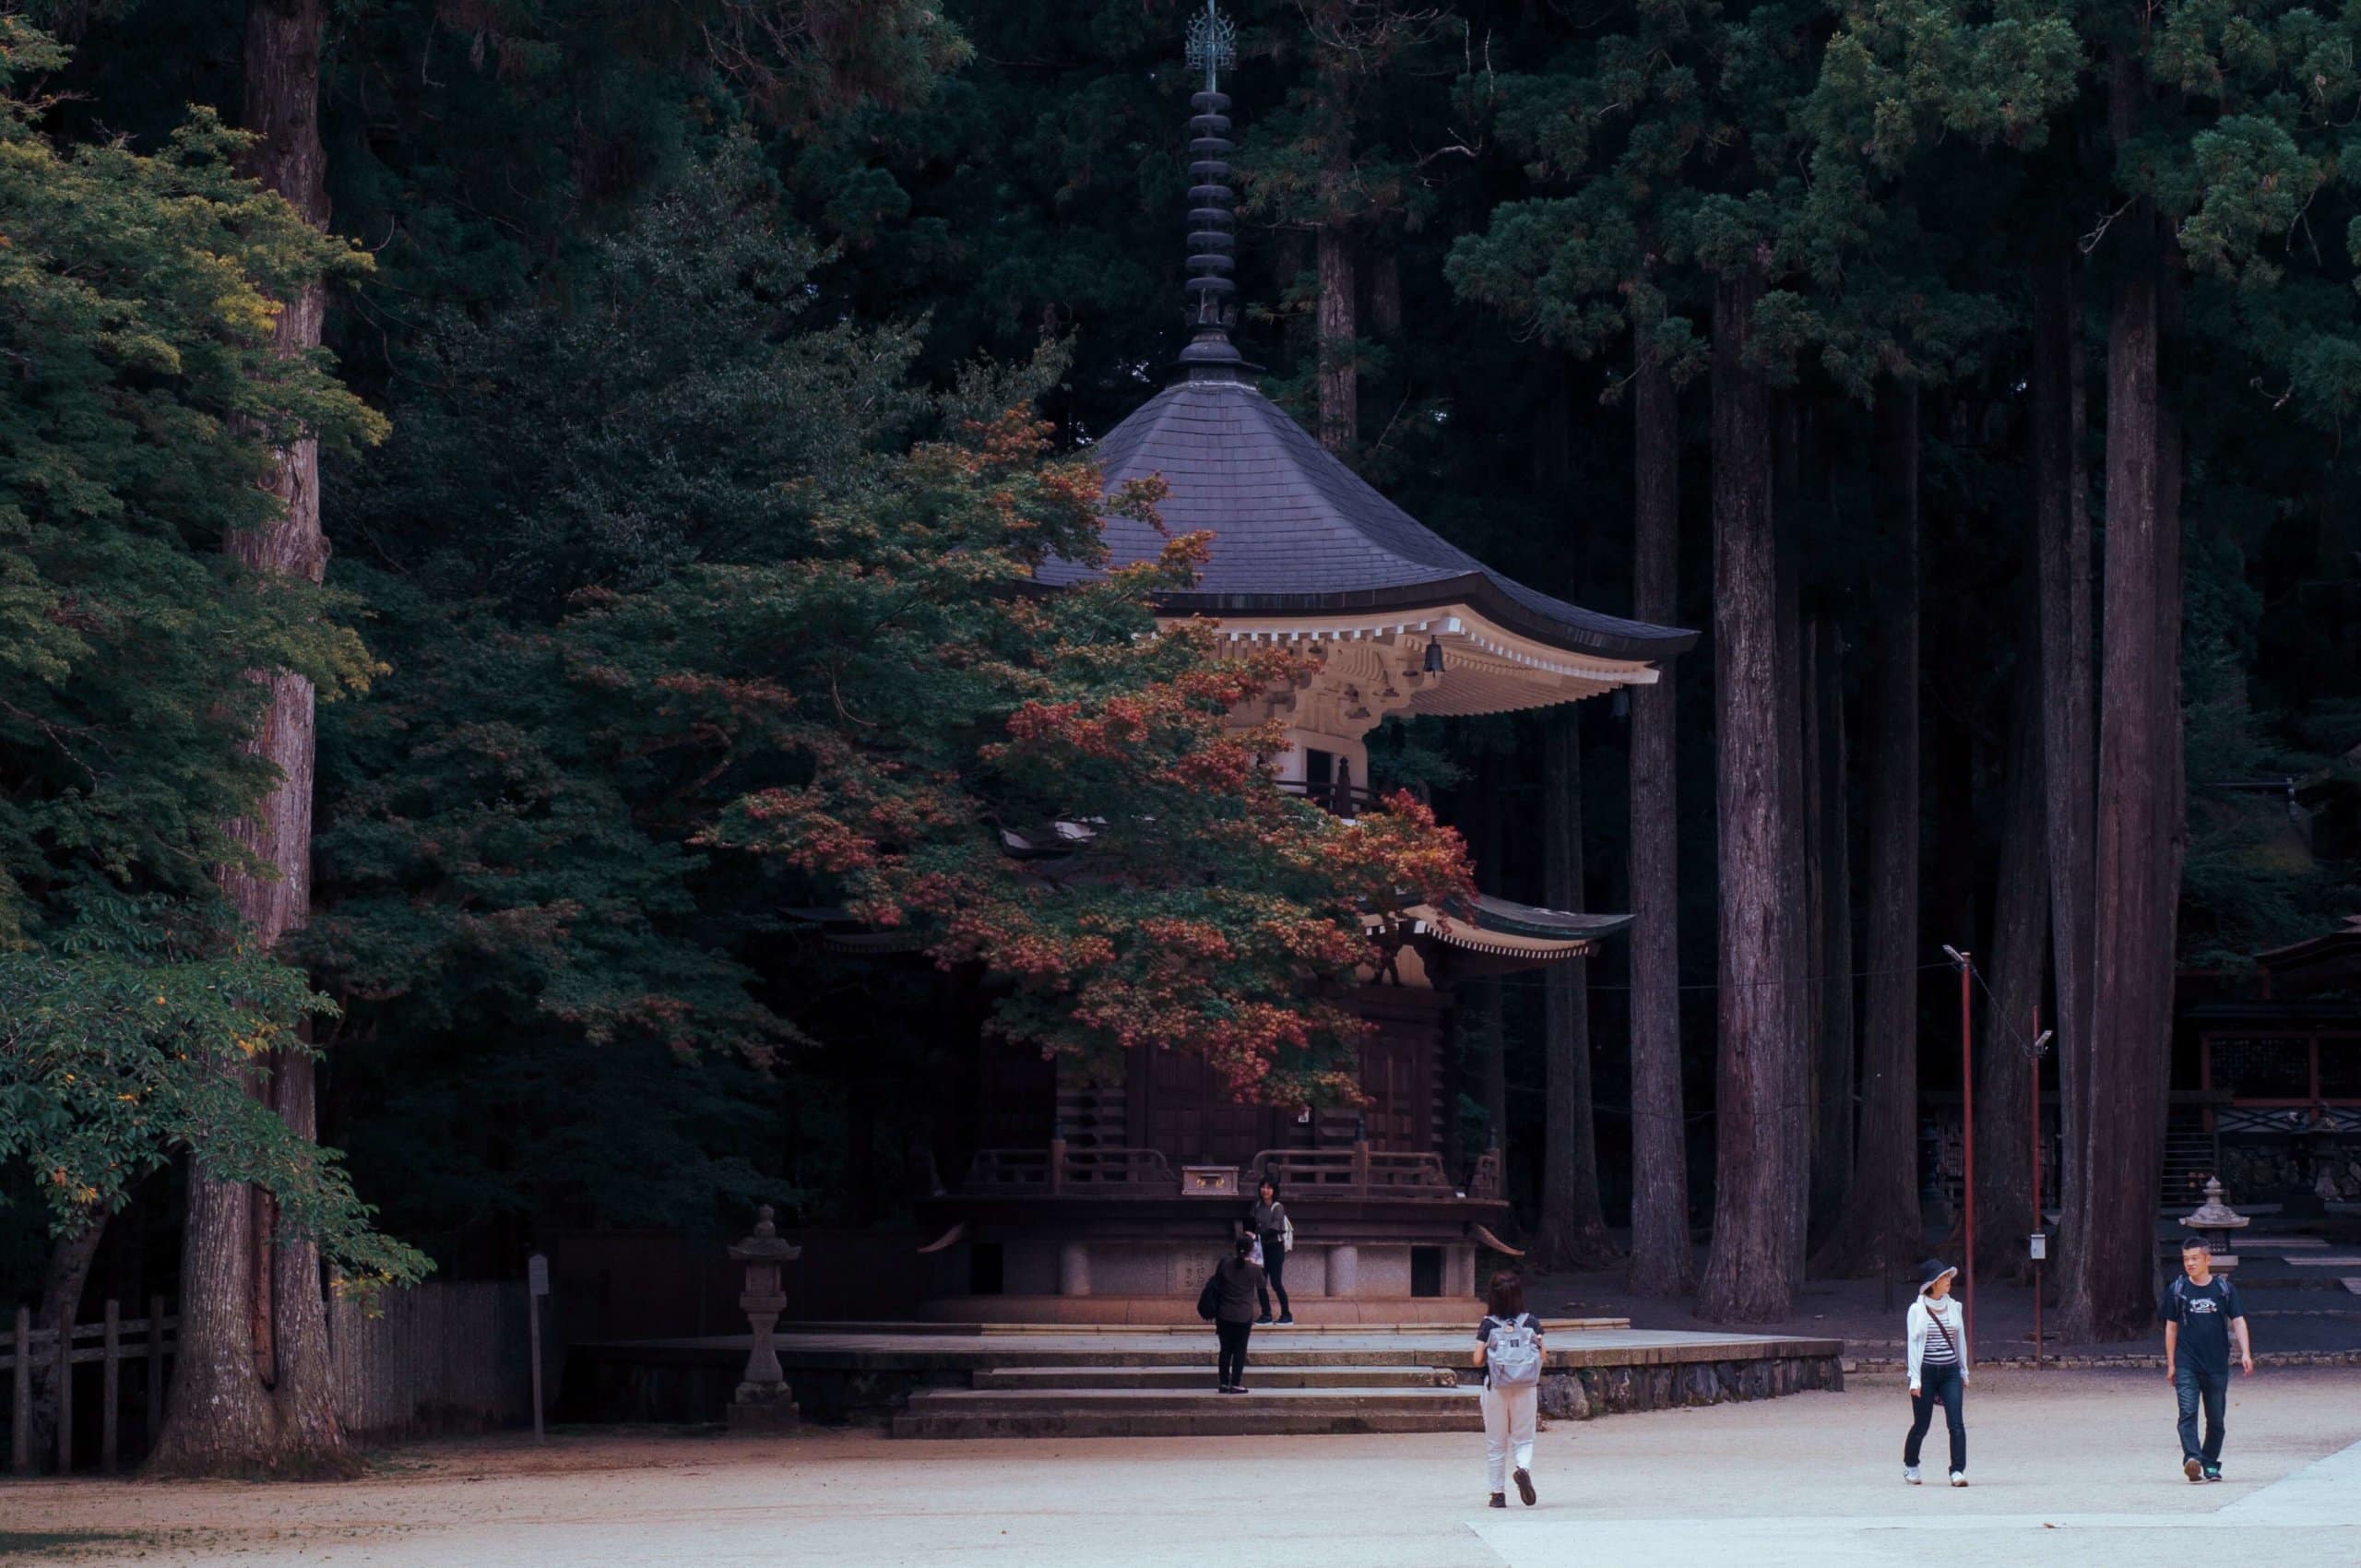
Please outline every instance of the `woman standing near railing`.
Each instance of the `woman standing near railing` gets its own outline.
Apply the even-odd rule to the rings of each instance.
[[[1258,1185],[1258,1197],[1252,1208],[1252,1226],[1259,1241],[1267,1289],[1258,1289],[1260,1324],[1273,1324],[1270,1293],[1276,1292],[1279,1307],[1278,1325],[1293,1325],[1291,1306],[1284,1282],[1284,1264],[1293,1240],[1292,1223],[1279,1200],[1277,1181],[1265,1173]]]

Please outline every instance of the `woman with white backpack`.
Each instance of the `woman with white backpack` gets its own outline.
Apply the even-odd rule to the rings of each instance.
[[[1512,1479],[1525,1505],[1531,1506],[1538,1501],[1531,1475],[1540,1374],[1543,1360],[1542,1324],[1526,1310],[1521,1277],[1508,1270],[1494,1275],[1488,1294],[1488,1313],[1477,1326],[1475,1364],[1485,1370],[1485,1382],[1480,1398],[1485,1427],[1490,1507],[1506,1508],[1505,1481]]]

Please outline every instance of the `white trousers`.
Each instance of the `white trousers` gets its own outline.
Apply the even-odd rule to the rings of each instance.
[[[1486,1437],[1489,1491],[1504,1494],[1513,1447],[1514,1468],[1531,1470],[1537,1413],[1537,1385],[1531,1384],[1503,1389],[1483,1388],[1480,1397]]]

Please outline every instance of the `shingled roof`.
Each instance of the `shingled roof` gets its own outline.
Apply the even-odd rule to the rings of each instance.
[[[1193,591],[1164,596],[1159,608],[1183,614],[1347,613],[1466,605],[1506,629],[1561,649],[1619,659],[1660,660],[1691,647],[1698,634],[1604,615],[1539,592],[1498,573],[1431,531],[1358,476],[1240,374],[1199,367],[1145,404],[1098,443],[1094,453],[1109,490],[1127,481],[1161,474],[1169,492],[1158,512],[1168,534],[1211,531],[1211,556]],[[1167,537],[1139,520],[1110,517],[1103,531],[1116,566],[1155,558]],[[1055,559],[1043,564],[1039,579],[1056,587],[1088,580],[1096,572]]]

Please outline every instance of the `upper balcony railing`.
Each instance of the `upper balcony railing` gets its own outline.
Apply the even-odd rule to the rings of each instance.
[[[1476,1163],[1464,1188],[1453,1182],[1440,1154],[1380,1151],[1357,1145],[1338,1147],[1262,1150],[1239,1169],[1238,1194],[1250,1194],[1263,1176],[1274,1178],[1287,1198],[1455,1200],[1498,1201],[1501,1184],[1498,1155],[1489,1151]],[[1045,1196],[1165,1197],[1180,1195],[1183,1184],[1162,1151],[1150,1148],[1071,1148],[1059,1142],[1049,1148],[980,1150],[975,1156],[961,1190],[974,1195]]]
[[[1380,797],[1367,788],[1283,778],[1276,783],[1282,792],[1306,799],[1334,815],[1349,820],[1377,807]]]

